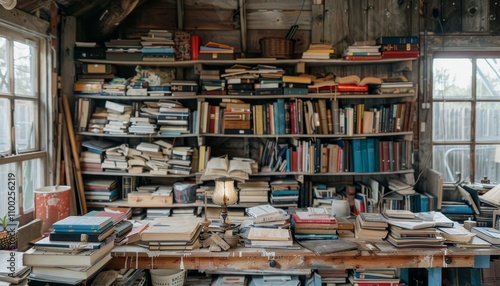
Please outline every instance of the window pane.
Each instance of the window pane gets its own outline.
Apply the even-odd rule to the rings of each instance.
[[[24,161],[22,165],[23,181],[23,208],[24,212],[25,212],[34,208],[34,191],[38,188],[42,187],[42,174],[39,170],[43,170],[42,163],[41,165],[42,160],[38,159],[33,159],[35,160]]]
[[[500,98],[500,59],[478,59],[477,62],[476,83],[477,81],[477,98]]]
[[[15,140],[16,144],[17,150],[29,150],[36,148],[35,143],[36,119],[35,121],[36,115],[35,103],[33,101],[17,100],[15,102],[14,119],[16,134]]]
[[[0,123],[1,121],[0,128],[0,153],[11,152],[11,132],[10,128],[11,124],[10,115],[10,101],[6,99],[0,99]]]
[[[36,77],[35,65],[33,64],[34,56],[34,46],[25,44],[18,42],[14,42],[14,59],[15,95],[35,96],[35,75]]]
[[[470,147],[465,145],[442,145],[438,146],[433,146],[433,169],[437,170],[443,174],[443,182],[454,182],[460,179],[461,181],[463,180],[470,181],[470,169],[469,165],[470,161]],[[457,176],[458,171],[461,175],[461,177]]]
[[[496,102],[478,102],[476,108],[476,135],[477,141],[500,141],[500,103]]]
[[[9,73],[8,64],[9,54],[8,43],[6,39],[0,37],[0,93],[10,93]]]
[[[0,166],[0,195],[2,199],[0,202],[0,214],[3,216],[8,213],[8,216],[17,215],[19,212],[18,203],[19,205],[19,199],[17,196],[18,193],[19,179],[15,172],[16,168],[15,164],[4,164]],[[9,201],[10,203],[10,209],[9,206]]]
[[[446,140],[463,141],[470,140],[471,128],[471,102],[433,102],[433,141],[448,141]]]
[[[437,99],[452,98],[471,98],[472,90],[472,64],[470,59],[448,58],[444,59],[434,59],[433,64],[433,98]]]
[[[496,183],[500,182],[500,145],[477,145],[475,155],[475,180],[478,184],[483,177],[487,177],[491,182]]]

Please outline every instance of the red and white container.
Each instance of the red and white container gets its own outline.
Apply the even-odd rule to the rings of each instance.
[[[35,217],[43,220],[42,231],[43,233],[50,232],[52,224],[70,215],[70,194],[71,186],[45,186],[47,187],[42,187],[35,190]]]

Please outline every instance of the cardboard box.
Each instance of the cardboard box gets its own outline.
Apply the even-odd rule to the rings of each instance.
[[[129,207],[160,207],[172,205],[173,201],[173,197],[171,193],[169,196],[161,195],[153,195],[149,193],[135,192],[130,192],[127,197]]]
[[[85,74],[109,74],[116,73],[116,67],[112,65],[108,64],[100,64],[84,63],[82,67],[82,72]]]

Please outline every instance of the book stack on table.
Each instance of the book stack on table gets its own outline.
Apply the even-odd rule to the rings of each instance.
[[[337,219],[329,214],[331,213],[324,208],[320,207],[310,207],[305,210],[301,210],[299,209],[292,213],[293,227],[296,240],[325,240],[337,239],[338,237],[337,233],[338,225]]]
[[[199,236],[201,232],[201,218],[197,217],[188,217],[182,216],[180,217],[165,217],[155,218],[141,234],[141,240],[147,244],[149,244],[149,250],[190,250],[199,248],[201,245],[199,240]]]
[[[76,285],[82,283],[97,274],[111,259],[111,251],[114,246],[114,233],[113,222],[110,217],[86,216],[70,216],[53,224],[54,231],[51,235],[36,242],[32,248],[25,252],[24,257],[24,264],[32,267],[31,273],[29,277],[30,280],[51,282]]]

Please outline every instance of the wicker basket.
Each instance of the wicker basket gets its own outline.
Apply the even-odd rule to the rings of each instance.
[[[294,40],[290,39],[281,38],[273,37],[264,38],[260,39],[260,44],[262,57],[267,58],[278,58],[287,59],[293,57],[294,44]]]

